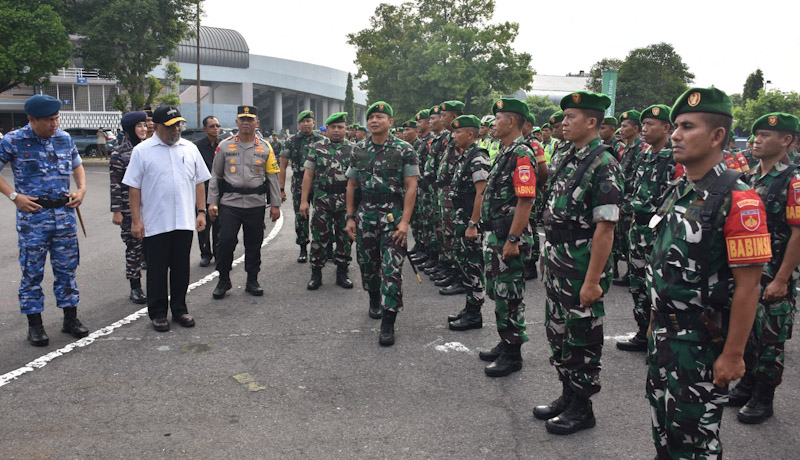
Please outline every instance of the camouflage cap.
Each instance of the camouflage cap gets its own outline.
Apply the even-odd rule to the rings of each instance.
[[[472,115],[461,115],[451,122],[451,127],[455,129],[468,127],[473,128],[480,128],[481,124],[480,120],[476,117]]]
[[[441,111],[461,112],[464,110],[465,104],[462,102],[454,100],[446,101],[439,105]]]
[[[611,100],[606,94],[584,91],[577,91],[563,97],[560,102],[560,107],[563,111],[569,108],[585,109],[599,111],[605,111],[611,104]]]
[[[600,124],[614,126],[616,127],[618,124],[618,122],[616,118],[611,116],[606,116],[608,117],[604,117],[603,122]]]
[[[709,88],[691,88],[678,97],[671,110],[670,121],[674,123],[676,119],[680,114],[690,112],[696,112],[720,114],[725,116],[732,117],[732,103],[727,94],[716,88],[713,87]]]
[[[549,123],[551,126],[556,124],[562,122],[564,118],[564,114],[562,110],[558,110],[550,116]]]
[[[367,110],[366,116],[369,117],[373,113],[382,113],[386,114],[390,117],[393,117],[393,110],[391,106],[387,103],[383,101],[379,101],[372,104]]]
[[[751,132],[754,133],[758,130],[765,130],[784,131],[796,133],[800,131],[800,120],[795,116],[791,114],[780,112],[774,112],[763,115],[752,124]]]
[[[628,120],[633,120],[639,122],[641,121],[641,113],[635,110],[629,110],[620,114],[619,121],[620,125],[623,121]]]
[[[339,112],[333,114],[329,117],[326,120],[325,125],[329,125],[333,123],[346,123],[348,114],[347,112]]]
[[[415,117],[416,121],[419,121],[423,119],[428,119],[430,116],[430,109],[423,109],[418,112]]]
[[[655,104],[657,105],[652,105],[643,111],[640,116],[640,121],[649,118],[658,119],[663,121],[670,122],[670,114],[671,110],[668,106],[661,104]]]
[[[416,129],[417,127],[417,122],[413,120],[410,120],[403,123],[403,128],[412,128]]]
[[[493,105],[492,112],[495,116],[499,112],[508,112],[517,113],[527,118],[529,112],[529,107],[525,102],[515,98],[500,98]]]
[[[313,111],[309,110],[304,110],[298,115],[297,120],[298,123],[304,119],[309,118],[314,119],[315,117]]]

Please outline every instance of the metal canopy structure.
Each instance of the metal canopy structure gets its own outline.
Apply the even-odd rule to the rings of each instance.
[[[235,68],[248,68],[250,59],[249,48],[243,36],[235,30],[200,26],[200,65],[206,65]],[[177,62],[197,64],[197,40],[193,37],[186,39],[179,43],[177,50],[172,60]]]

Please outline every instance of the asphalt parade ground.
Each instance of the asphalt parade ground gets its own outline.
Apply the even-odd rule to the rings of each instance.
[[[561,388],[551,364],[544,328],[545,292],[540,280],[528,281],[525,300],[530,341],[523,346],[524,369],[505,378],[487,378],[477,353],[498,343],[491,300],[484,307],[484,329],[461,332],[447,330],[446,316],[463,308],[464,296],[442,297],[425,275],[420,286],[407,262],[404,267],[404,311],[398,315],[395,347],[381,348],[376,341],[380,322],[367,317],[368,296],[361,287],[357,263],[351,263],[352,291],[335,286],[335,266],[330,264],[323,270],[323,285],[318,291],[306,291],[311,267],[297,263],[291,202],[283,203],[281,221],[266,224],[260,280],[266,295],[256,298],[244,292],[245,274],[240,261],[232,273],[233,288],[223,300],[211,299],[216,280],[215,267],[200,268],[196,237],[191,258],[191,284],[186,303],[198,326],[187,330],[173,323],[170,333],[154,332],[143,307],[130,302],[119,229],[110,222],[107,164],[86,164],[88,192],[81,208],[88,236],[79,235],[81,259],[77,277],[81,293],[79,316],[92,335],[79,341],[59,331],[62,317],[52,296],[52,274],[48,265],[43,284],[46,300],[44,323],[51,345],[37,349],[26,342],[27,322],[19,312],[17,296],[20,274],[13,204],[0,203],[0,418],[0,459],[132,458],[247,459],[370,459],[385,458],[438,459],[529,458],[652,459],[649,406],[645,396],[645,354],[618,351],[614,341],[629,337],[633,331],[632,300],[626,288],[613,286],[607,297],[601,393],[593,398],[597,427],[566,437],[547,434],[543,422],[533,419],[531,409],[557,397]],[[740,459],[792,459],[800,450],[798,343],[788,341],[785,377],[776,394],[775,416],[760,426],[746,426],[737,422],[734,409],[726,409],[722,426],[725,457]],[[3,169],[3,177],[12,184],[10,167]],[[240,243],[234,258],[243,256]]]

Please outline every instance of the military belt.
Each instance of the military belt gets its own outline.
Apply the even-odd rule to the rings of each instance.
[[[259,186],[254,188],[237,187],[233,186],[226,181],[220,180],[218,184],[220,192],[225,193],[237,193],[242,195],[263,194],[267,193],[268,189],[268,183],[266,182]]]
[[[634,221],[635,221],[637,225],[644,226],[649,226],[649,224],[654,214],[650,213],[638,213],[634,214]]]
[[[579,240],[591,239],[593,237],[595,230],[594,228],[565,229],[554,228],[545,230],[546,241],[551,244],[560,244],[578,241]]]
[[[364,191],[362,191],[362,198],[364,202],[372,204],[385,204],[396,203],[402,201],[403,197],[400,193],[379,193]]]
[[[40,197],[34,202],[47,209],[52,209],[64,207],[69,201],[69,197],[62,197],[53,199],[48,197]]]
[[[336,194],[346,193],[346,185],[320,185],[316,187],[317,190],[321,190],[327,193]]]
[[[514,219],[514,215],[509,215],[503,217],[491,220],[488,221],[486,226],[482,228],[493,233],[498,240],[506,239],[509,233]]]
[[[664,313],[653,311],[653,322],[657,325],[669,328],[675,331],[686,330],[701,330],[705,331],[705,328],[700,321],[699,318],[702,312],[690,311],[680,311],[673,313]]]

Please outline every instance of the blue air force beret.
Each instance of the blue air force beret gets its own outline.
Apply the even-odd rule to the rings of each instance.
[[[48,95],[34,95],[26,101],[24,108],[27,115],[37,118],[49,117],[58,113],[62,105],[60,100]]]
[[[122,116],[120,123],[123,127],[134,126],[141,122],[145,122],[147,115],[144,111],[133,111],[127,113]]]

